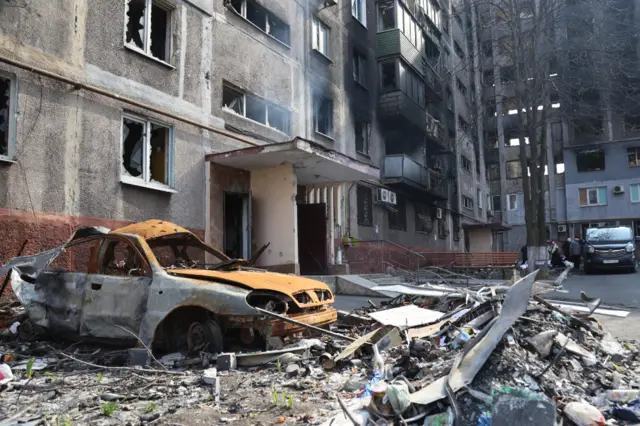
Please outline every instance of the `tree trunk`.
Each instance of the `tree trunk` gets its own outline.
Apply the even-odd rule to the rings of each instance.
[[[546,246],[527,246],[528,260],[528,271],[532,272],[538,269],[547,269],[548,262],[549,258],[548,251]]]

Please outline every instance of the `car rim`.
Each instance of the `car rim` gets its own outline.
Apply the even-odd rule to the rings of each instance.
[[[188,347],[189,351],[197,349],[201,347],[207,343],[207,333],[203,324],[199,322],[195,322],[190,325],[187,338],[188,340]]]

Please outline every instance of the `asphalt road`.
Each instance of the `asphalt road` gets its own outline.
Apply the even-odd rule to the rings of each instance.
[[[640,309],[640,273],[632,274],[624,272],[612,272],[610,273],[600,273],[592,275],[586,275],[582,273],[575,273],[569,276],[563,284],[568,293],[548,293],[544,298],[556,300],[580,301],[580,291],[584,291],[589,296],[603,298],[602,305],[630,309]],[[370,298],[359,296],[347,296],[337,295],[335,305],[337,309],[348,311],[368,305],[367,298],[378,304],[386,298]]]
[[[640,273],[614,272],[607,272],[588,275],[578,273],[570,275],[563,284],[568,293],[550,293],[544,296],[549,299],[566,300],[580,300],[580,291],[584,291],[590,297],[602,297],[602,305],[606,305],[631,309],[640,309]]]

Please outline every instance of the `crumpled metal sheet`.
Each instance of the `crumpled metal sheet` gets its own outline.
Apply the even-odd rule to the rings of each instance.
[[[457,367],[452,370],[449,376],[442,377],[421,390],[411,395],[411,403],[426,405],[447,397],[446,387],[448,383],[454,392],[471,383],[500,341],[505,333],[526,310],[531,296],[532,288],[537,276],[538,270],[524,277],[512,286],[506,294],[500,314],[493,320],[492,324],[488,326],[473,340],[468,343],[472,346],[466,353]]]
[[[109,228],[99,227],[87,227],[78,229],[65,244],[50,250],[36,254],[36,255],[16,257],[0,267],[0,276],[2,276],[12,269],[17,269],[21,275],[29,278],[35,280],[42,271],[57,257],[62,253],[67,246],[73,242],[92,238],[102,236],[110,232]]]

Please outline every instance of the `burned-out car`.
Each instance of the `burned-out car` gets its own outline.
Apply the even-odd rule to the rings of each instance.
[[[325,283],[297,276],[274,273],[250,267],[254,260],[232,259],[202,241],[187,229],[164,221],[150,220],[113,231],[97,227],[78,229],[63,246],[36,255],[15,258],[0,268],[0,277],[11,270],[11,283],[15,294],[24,306],[31,321],[52,333],[73,338],[108,340],[136,343],[138,338],[146,345],[162,351],[205,349],[213,353],[223,351],[223,344],[233,340],[244,345],[261,345],[279,337],[302,331],[301,325],[267,317],[255,308],[260,308],[306,324],[321,326],[334,322],[338,313],[330,306],[335,298]]]

